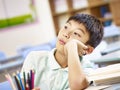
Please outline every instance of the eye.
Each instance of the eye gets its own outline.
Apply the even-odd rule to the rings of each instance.
[[[74,35],[79,36],[77,37],[81,37],[79,33],[75,32],[74,31]]]
[[[64,29],[67,29],[69,27],[65,26],[64,25]]]

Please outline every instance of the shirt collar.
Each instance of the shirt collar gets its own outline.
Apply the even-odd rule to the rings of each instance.
[[[56,60],[54,56],[54,54],[56,50],[56,48],[55,48],[50,52],[49,57],[48,61],[49,59],[49,65],[52,70],[63,69],[63,70],[68,71],[68,67],[66,68],[61,68],[61,67]]]

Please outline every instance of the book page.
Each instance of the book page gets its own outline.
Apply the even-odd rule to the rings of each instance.
[[[89,81],[93,81],[93,85],[108,85],[118,83],[120,83],[120,64],[112,64],[114,65],[110,65],[105,67],[99,68],[94,71],[93,71],[88,75],[88,79]]]
[[[98,75],[102,75],[105,74],[103,75],[108,74],[106,75],[113,73],[120,72],[120,63],[116,64],[109,65],[105,67],[103,67],[96,69],[95,70],[88,74],[88,76]]]
[[[110,87],[112,85],[103,85],[101,86],[90,86],[84,90],[100,90]]]

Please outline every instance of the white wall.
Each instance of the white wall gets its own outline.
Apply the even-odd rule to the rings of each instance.
[[[35,0],[36,2],[36,6],[38,17],[38,22],[37,22],[33,24],[21,26],[16,27],[12,27],[8,29],[0,30],[0,51],[4,51],[5,52],[7,56],[15,55],[16,54],[16,50],[19,46],[26,45],[36,45],[44,43],[49,41],[55,37],[55,31],[53,26],[52,17],[51,19],[51,14],[49,6],[48,0]]]

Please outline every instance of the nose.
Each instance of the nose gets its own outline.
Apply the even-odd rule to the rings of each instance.
[[[70,38],[70,37],[68,33],[64,33],[63,36],[68,39]]]

